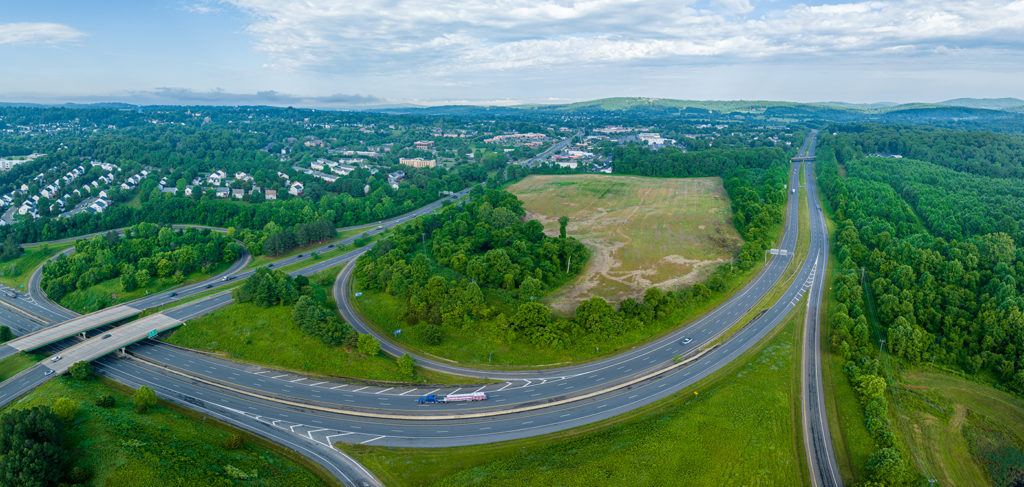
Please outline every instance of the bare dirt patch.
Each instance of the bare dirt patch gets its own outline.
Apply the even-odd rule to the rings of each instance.
[[[558,312],[571,313],[580,302],[592,296],[601,296],[614,304],[628,297],[638,297],[650,286],[668,288],[700,282],[718,265],[728,260],[743,241],[732,226],[728,198],[719,178],[670,179],[598,175],[569,175],[565,176],[531,176],[508,188],[523,201],[528,217],[540,221],[549,235],[558,235],[558,217],[569,216],[568,233],[582,241],[592,251],[587,266],[578,278],[550,295],[547,302]]]

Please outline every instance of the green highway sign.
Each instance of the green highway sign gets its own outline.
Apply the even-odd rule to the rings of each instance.
[[[148,338],[153,338],[157,336],[159,332],[158,330],[154,329],[148,333]]]

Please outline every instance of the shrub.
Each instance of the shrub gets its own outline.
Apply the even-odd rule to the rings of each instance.
[[[66,397],[61,397],[55,401],[52,407],[53,413],[68,423],[73,420],[78,411],[79,407],[78,402]]]
[[[230,450],[236,450],[241,448],[245,445],[245,441],[243,437],[237,434],[233,434],[225,438],[224,444],[224,448]]]
[[[84,468],[79,466],[75,466],[69,471],[67,476],[69,481],[75,484],[84,484],[88,482],[91,477],[91,473]]]
[[[115,398],[110,395],[103,395],[97,398],[96,405],[100,407],[109,408],[115,406]]]
[[[157,398],[153,389],[147,386],[142,386],[134,393],[133,400],[136,411],[140,413],[144,413],[157,404]]]
[[[357,341],[357,349],[359,352],[369,356],[376,356],[380,351],[381,347],[379,341],[371,335],[367,334],[359,334]]]
[[[87,379],[91,376],[93,371],[91,363],[87,361],[79,361],[69,367],[68,371],[72,378],[79,380],[83,380]]]
[[[439,345],[443,340],[443,333],[440,327],[435,325],[428,325],[421,325],[421,336],[424,342],[429,345]]]

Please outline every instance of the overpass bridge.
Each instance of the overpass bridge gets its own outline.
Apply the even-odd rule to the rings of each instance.
[[[182,321],[160,313],[156,313],[112,329],[102,335],[99,335],[68,348],[55,357],[62,357],[56,361],[48,360],[41,363],[58,374],[62,374],[75,363],[82,361],[90,362],[109,353],[154,336],[162,332],[183,325]]]
[[[809,156],[799,156],[791,158],[791,162],[795,163],[806,162],[812,162],[816,160],[815,156],[811,155]]]
[[[14,339],[0,345],[0,359],[22,352],[30,351],[94,329],[115,322],[140,314],[143,310],[126,304],[122,304],[85,315],[78,316],[56,325],[41,329]]]

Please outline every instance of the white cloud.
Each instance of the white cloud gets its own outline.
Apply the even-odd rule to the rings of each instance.
[[[1024,0],[913,0],[841,2],[810,6],[802,4],[781,8],[762,2],[767,11],[756,19],[742,16],[753,11],[750,0],[712,0],[721,12],[695,9],[694,0],[619,1],[613,0],[445,0],[426,2],[410,0],[368,0],[342,3],[331,0],[222,0],[254,16],[247,30],[254,38],[256,49],[268,55],[273,65],[285,69],[306,69],[336,73],[450,73],[580,64],[673,63],[683,60],[725,63],[776,56],[815,55],[901,56],[924,53],[961,53],[992,45],[1020,53],[1024,37]]]
[[[713,0],[713,3],[735,14],[746,14],[751,12],[754,8],[749,0]]]
[[[0,45],[49,44],[51,45],[76,41],[88,35],[71,27],[63,24],[38,22],[0,23]]]

